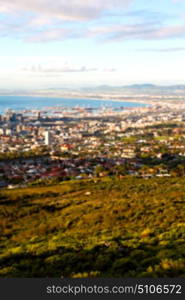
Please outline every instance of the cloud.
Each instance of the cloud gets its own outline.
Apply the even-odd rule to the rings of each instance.
[[[112,73],[117,71],[117,69],[111,66],[104,66],[83,65],[79,65],[71,63],[70,63],[63,57],[56,57],[52,59],[51,58],[43,60],[41,59],[39,62],[39,57],[34,63],[34,57],[30,63],[28,63],[22,62],[22,66],[18,67],[17,72],[21,72],[27,76],[28,75],[33,77],[37,76],[48,77],[57,77],[61,76],[65,74],[75,74],[82,73],[80,74],[91,73],[96,73],[103,74],[101,73],[107,74]],[[29,57],[27,59],[29,62]]]
[[[24,19],[16,19],[15,22],[12,20],[5,21],[0,23],[0,37],[9,36],[21,39],[27,42],[35,43],[39,43],[57,41],[63,41],[69,39],[79,39],[77,38],[92,39],[102,42],[120,42],[126,40],[153,40],[174,39],[176,38],[181,39],[185,39],[185,25],[164,25],[158,21],[140,23],[132,24],[114,24],[106,23],[86,24],[86,26],[74,26],[74,24],[70,24],[70,26],[66,26],[66,24],[54,26],[50,25],[46,26],[42,28],[36,26],[37,23],[42,24],[50,21],[44,18],[35,20],[32,25]]]
[[[185,25],[178,25],[174,26],[170,26],[162,27],[158,30],[155,32],[154,33],[154,37],[159,38],[185,38]]]
[[[143,10],[126,10],[129,4],[135,0],[54,0],[0,0],[0,37],[6,36],[21,39],[26,42],[39,43],[57,41],[63,41],[69,39],[76,39],[80,38],[89,39],[94,39],[103,42],[118,42],[126,40],[154,40],[178,38],[185,39],[185,25],[164,25],[167,15],[163,18],[160,12],[150,12]],[[112,16],[118,17],[116,21],[112,19]],[[132,18],[127,23],[127,16]],[[122,17],[122,21],[119,17],[119,13]]]
[[[185,38],[185,27],[184,25],[180,26],[163,26],[162,24],[153,22],[151,23],[147,23],[128,25],[120,25],[106,26],[108,27],[102,26],[96,27],[90,29],[89,31],[89,35],[98,37],[99,38],[104,42],[108,41],[110,42],[121,41],[130,39],[131,40],[139,39],[140,40],[156,40],[172,38]]]
[[[91,72],[98,71],[98,68],[94,67],[80,66],[69,65],[68,63],[65,63],[61,66],[49,66],[43,67],[43,66],[39,64],[37,65],[33,65],[30,67],[24,67],[23,66],[22,71],[26,72],[37,73],[49,74],[66,73],[76,73],[87,72]]]
[[[74,27],[74,29],[66,28],[48,28],[50,29],[41,30],[37,32],[31,32],[26,35],[24,39],[25,41],[30,42],[36,43],[54,41],[62,41],[70,38],[74,38],[79,36],[78,33]]]
[[[71,26],[65,27],[67,26],[50,27],[33,30],[28,27],[26,31],[21,29],[24,27],[24,22],[18,21],[11,31],[12,24],[0,23],[0,36],[9,36],[11,33],[11,36],[22,39],[27,42],[38,43],[57,41],[63,41],[69,39],[76,39],[81,38],[90,39],[94,39],[101,42],[120,42],[126,40],[153,40],[174,39],[176,38],[181,39],[185,39],[185,25],[176,25],[171,26],[167,25],[165,26],[158,22],[149,22],[128,25],[122,24],[117,25],[113,24],[101,25],[90,25],[82,28]]]
[[[69,1],[65,0],[59,0],[55,1],[51,0],[7,0],[0,0],[0,12],[14,14],[20,12],[31,12],[37,15],[44,15],[50,18],[55,18],[65,20],[81,20],[81,21],[98,18],[106,11],[114,9],[121,9],[125,7],[133,1],[131,0],[72,0]]]
[[[171,47],[167,48],[155,48],[143,49],[139,49],[136,51],[147,52],[165,52],[163,53],[170,52],[183,52],[185,51],[185,47]]]
[[[101,71],[108,73],[116,72],[118,70],[115,68],[105,68]]]
[[[86,30],[87,24],[88,22],[101,19],[107,12],[125,10],[126,8],[133,0],[72,0],[69,1],[65,0],[20,0],[0,0],[0,36],[5,36],[17,38],[30,42],[45,42],[58,40],[60,41],[65,39],[83,37],[84,35],[83,31]]]

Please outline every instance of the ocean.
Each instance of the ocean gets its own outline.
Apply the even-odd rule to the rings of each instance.
[[[129,102],[105,100],[83,99],[60,98],[46,97],[39,97],[17,96],[0,96],[0,113],[3,113],[8,109],[19,111],[30,109],[41,109],[39,110],[49,107],[66,107],[70,108],[79,106],[80,107],[88,107],[96,109],[103,107],[109,107],[114,109],[122,107],[145,107],[148,105],[146,104],[134,102]]]

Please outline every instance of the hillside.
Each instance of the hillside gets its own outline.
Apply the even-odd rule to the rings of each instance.
[[[171,178],[167,179],[159,178],[146,180],[132,177],[117,179],[108,177],[103,179],[83,181],[68,181],[56,186],[36,187],[12,190],[1,190],[0,195],[0,228],[1,232],[0,249],[0,277],[85,277],[89,276],[114,277],[185,277],[185,212],[184,208],[185,200],[185,178]]]

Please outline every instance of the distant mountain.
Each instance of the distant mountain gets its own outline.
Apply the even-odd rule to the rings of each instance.
[[[70,95],[74,96],[77,95],[86,96],[87,94],[91,94],[95,97],[102,96],[102,94],[106,94],[115,95],[119,94],[132,96],[137,95],[172,95],[170,96],[180,95],[185,96],[185,85],[182,84],[165,86],[161,85],[156,85],[151,83],[147,83],[139,84],[135,84],[118,86],[104,85],[84,87],[75,87],[71,86],[71,88],[67,87],[63,87],[55,88],[49,87],[46,89],[21,90],[10,90],[0,89],[0,95],[25,95],[29,96],[36,95],[41,96],[52,95],[63,96]]]
[[[185,90],[185,85],[171,85],[167,86],[157,85],[150,83],[145,83],[143,84],[136,84],[128,85],[118,86],[102,85],[95,87],[89,87],[81,88],[81,90],[85,91],[102,90],[123,90],[127,89],[131,90],[140,89],[140,90],[144,89],[148,89],[165,90]]]
[[[119,92],[127,94],[157,94],[161,95],[170,94],[185,94],[185,85],[180,85],[162,86],[149,83],[145,83],[143,84],[136,84],[121,86],[115,86],[103,85],[96,87],[91,87],[83,89],[80,90],[84,92],[88,92],[101,93],[99,92],[106,93],[119,93]]]
[[[145,84],[132,84],[134,85],[123,86],[123,88],[138,89],[142,89],[151,88],[149,89],[153,88],[156,88],[157,86],[153,84],[147,83]]]

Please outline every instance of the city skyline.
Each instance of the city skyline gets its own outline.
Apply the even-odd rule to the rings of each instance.
[[[96,86],[101,84],[118,85],[149,82],[164,85],[185,83],[185,63],[183,58],[185,50],[185,0],[148,1],[144,0],[123,0],[91,1],[73,0],[68,3],[61,1],[52,4],[52,1],[34,0],[30,3],[26,0],[18,0],[13,2],[9,0],[0,0],[0,45],[1,49],[0,54],[0,89],[15,88],[54,88],[90,86]]]

